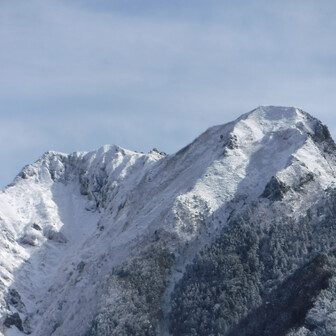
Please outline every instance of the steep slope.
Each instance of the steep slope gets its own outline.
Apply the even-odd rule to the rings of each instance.
[[[75,153],[71,155],[49,152],[34,164],[24,168],[12,185],[6,188],[0,195],[1,213],[1,277],[3,289],[2,308],[2,324],[9,325],[8,317],[19,312],[23,326],[18,329],[35,334],[48,335],[56,328],[59,317],[58,308],[63,303],[55,298],[68,287],[72,289],[67,294],[67,314],[83,313],[79,318],[84,321],[89,311],[89,307],[82,307],[72,311],[71,306],[84,296],[88,301],[93,294],[90,286],[83,290],[89,280],[82,277],[82,269],[92,257],[95,263],[110,246],[100,245],[97,241],[103,230],[99,222],[106,197],[121,202],[128,190],[161,155],[156,152],[146,155],[130,152],[114,146],[104,146],[96,152],[86,153]],[[5,294],[5,288],[11,288],[9,294]],[[122,259],[124,251],[117,251]],[[123,188],[122,196],[118,189]],[[12,298],[11,291],[17,298]],[[40,326],[44,322],[48,326]]]
[[[88,336],[123,335],[273,335],[271,320],[276,316],[283,335],[299,332],[303,335],[332,335],[336,306],[332,299],[335,293],[334,259],[336,207],[334,209],[336,147],[326,127],[317,120],[299,109],[282,107],[260,107],[228,124],[210,128],[192,143],[173,155],[165,155],[155,150],[148,154],[135,153],[115,146],[105,146],[95,152],[66,155],[49,151],[37,162],[24,168],[12,184],[0,193],[0,276],[1,296],[0,323],[3,335],[84,335]],[[308,300],[298,303],[303,295]],[[311,286],[304,286],[310,280]]]

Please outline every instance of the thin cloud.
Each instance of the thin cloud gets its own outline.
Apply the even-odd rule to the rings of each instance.
[[[145,151],[155,146],[169,152],[176,151],[209,126],[229,121],[261,104],[300,106],[329,124],[331,130],[336,129],[333,114],[336,69],[335,62],[336,46],[333,42],[336,22],[336,5],[334,1],[284,1],[280,2],[258,1],[248,2],[239,0],[231,4],[221,1],[177,1],[161,2],[128,0],[124,2],[114,1],[68,1],[14,0],[0,3],[0,118],[9,122],[0,139],[10,139],[11,145],[0,148],[3,158],[9,153],[8,149],[21,155],[23,147],[29,153],[44,152],[46,146],[56,150],[67,151],[91,149],[106,143],[116,143],[124,147]],[[24,145],[16,133],[25,134],[35,140]],[[15,127],[16,123],[25,127],[20,131]]]

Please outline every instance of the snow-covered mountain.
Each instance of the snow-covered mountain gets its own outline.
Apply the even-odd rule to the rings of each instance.
[[[302,110],[284,107],[260,107],[228,124],[212,127],[176,154],[166,155],[156,150],[146,154],[131,151],[115,146],[105,146],[93,152],[67,154],[47,152],[36,163],[26,166],[11,184],[0,193],[0,335],[69,336],[147,335],[336,335],[336,160],[336,147],[326,126]]]

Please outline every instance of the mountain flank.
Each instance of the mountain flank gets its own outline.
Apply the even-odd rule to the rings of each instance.
[[[130,336],[191,336],[296,335],[323,336],[336,335],[336,146],[326,126],[302,110],[291,107],[263,106],[243,115],[233,122],[208,129],[190,144],[174,154],[167,155],[156,150],[146,154],[130,151],[114,145],[106,145],[95,151],[66,154],[49,151],[37,161],[23,168],[11,184],[0,192],[0,335],[13,336],[31,335],[38,336]]]

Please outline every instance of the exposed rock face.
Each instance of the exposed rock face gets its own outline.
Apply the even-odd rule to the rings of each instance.
[[[262,197],[270,199],[272,201],[278,201],[282,200],[285,194],[290,188],[286,186],[284,182],[280,181],[275,177],[273,176],[270,181],[271,182],[268,182],[262,195],[261,194]]]
[[[94,152],[66,154],[48,152],[36,163],[26,166],[10,186],[0,193],[0,335],[66,336],[159,335],[187,336],[196,335],[288,335],[336,335],[336,224],[336,147],[326,126],[300,109],[280,107],[261,107],[228,124],[212,127],[175,155],[167,155],[155,149],[148,154],[137,153],[114,146],[105,146]]]
[[[9,315],[7,316],[3,324],[4,324],[5,327],[10,328],[13,326],[17,327],[18,330],[22,332],[23,332],[22,320],[21,319],[18,313],[13,313],[15,314]]]

